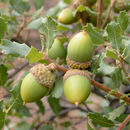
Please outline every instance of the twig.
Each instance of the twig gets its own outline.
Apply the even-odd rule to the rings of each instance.
[[[102,0],[98,0],[97,7],[97,27],[100,28],[101,18],[101,14],[102,10],[101,6],[103,1]]]
[[[119,127],[117,130],[123,130],[123,128],[130,120],[130,113]]]
[[[103,85],[92,79],[90,80],[91,82],[91,84],[100,89],[108,93],[111,92],[111,89]],[[119,92],[115,92],[115,93],[110,94],[118,98],[122,98],[122,101],[123,99],[126,103],[130,104],[130,98],[126,96]],[[61,66],[57,64],[56,63],[56,62],[50,59],[46,56],[43,58],[48,61],[50,63],[54,63],[56,65],[57,69],[61,70],[60,71],[66,72],[69,70],[63,66]]]
[[[105,28],[104,27],[107,21],[110,16],[111,11],[116,2],[116,0],[111,0],[111,3],[107,14],[105,18],[101,27],[101,28]]]
[[[122,55],[117,51],[116,54],[117,52],[119,59],[120,57],[120,64],[123,71],[127,79],[130,81],[129,73],[127,71],[124,64],[124,59]]]
[[[91,80],[91,84],[98,88],[99,88],[104,91],[108,93],[111,92],[111,89],[99,83],[92,79]],[[110,94],[116,97],[121,98],[126,102],[129,104],[130,104],[130,98],[126,96],[119,92],[114,92],[116,93],[112,93]]]
[[[23,17],[23,23],[21,24],[19,29],[17,33],[16,32],[16,37],[15,35],[14,39],[19,37],[20,34],[22,30],[23,30],[26,23],[26,20],[24,16]]]
[[[8,75],[8,79],[12,78],[14,75],[15,75],[25,67],[30,63],[26,62],[25,63],[13,72],[12,73]]]

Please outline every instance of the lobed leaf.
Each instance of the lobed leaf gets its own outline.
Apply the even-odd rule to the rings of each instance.
[[[8,40],[4,39],[2,39],[2,44],[0,44],[0,49],[3,51],[1,52],[7,55],[11,55],[11,56],[24,58],[27,54],[30,48],[25,44],[20,44],[16,42],[12,42]]]
[[[100,125],[100,126],[107,127],[111,127],[115,126],[114,122],[113,122],[106,117],[99,113],[91,113],[91,112],[86,115],[91,119],[92,119],[92,121]]]
[[[53,112],[57,115],[59,114],[57,113],[59,113],[61,109],[59,101],[59,99],[57,99],[51,96],[49,96],[48,101],[49,104]]]
[[[57,23],[54,21],[56,20],[54,20],[50,17],[45,17],[42,21],[41,28],[40,26],[39,32],[45,36],[46,40],[46,48],[49,49],[52,45],[55,37],[57,33],[57,32],[56,28],[57,30],[56,26],[57,28]]]
[[[34,63],[39,61],[42,60],[43,56],[43,53],[42,52],[38,52],[36,49],[36,47],[35,49],[32,45],[28,53],[25,57],[28,59],[29,63]]]
[[[62,0],[60,0],[57,4],[57,5],[50,9],[46,12],[45,16],[50,16],[54,18],[56,18],[58,14],[61,10],[67,6],[67,4]]]
[[[63,92],[63,82],[62,77],[58,77],[56,80],[54,87],[54,89],[52,93],[52,97],[56,98],[60,98],[62,96]]]
[[[116,60],[120,60],[120,59],[116,53],[112,50],[107,49],[106,52],[106,56],[110,57],[111,58]]]
[[[111,43],[111,47],[118,50],[121,48],[122,43],[122,39],[121,34],[122,36],[122,31],[119,24],[114,22],[112,22],[108,24],[106,28],[106,30],[108,34],[108,38]]]
[[[109,118],[108,119],[112,120],[112,121],[116,119],[118,117],[123,113],[125,107],[124,106],[124,105],[121,106],[115,109],[107,115],[109,115]]]
[[[117,22],[118,22],[123,32],[124,31],[127,29],[129,21],[128,20],[128,16],[126,12],[127,11],[121,11],[119,17],[117,18]]]
[[[122,69],[120,68],[116,68],[114,72],[112,73],[112,77],[111,75],[113,81],[115,85],[114,84],[115,88],[119,88],[121,86],[123,79]]]
[[[105,40],[103,36],[93,28],[91,24],[87,24],[87,26],[85,26],[86,31],[87,31],[90,36],[93,43],[94,44],[98,44],[96,45],[100,44],[104,44]]]
[[[37,9],[39,9],[43,6],[44,2],[44,0],[33,0],[34,7]]]
[[[42,101],[38,100],[40,101],[37,101],[36,103],[38,107],[40,112],[44,115],[45,109],[43,104]]]
[[[25,12],[29,11],[30,7],[29,2],[24,0],[9,0],[10,2],[11,7],[12,5],[12,9],[15,9],[18,13],[23,14]],[[37,1],[37,3],[38,3],[38,2]]]
[[[43,7],[42,7],[36,11],[32,16],[32,20],[34,20],[38,18],[41,14],[43,10]]]

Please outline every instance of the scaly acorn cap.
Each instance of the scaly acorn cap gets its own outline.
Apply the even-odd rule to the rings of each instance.
[[[86,62],[77,62],[73,60],[71,60],[67,55],[66,61],[68,66],[73,69],[79,69],[84,70],[91,66],[91,60]]]
[[[30,71],[38,82],[42,85],[48,88],[50,88],[53,84],[55,81],[55,74],[53,72],[56,68],[57,67],[53,64],[54,65],[51,64],[47,66],[46,66],[43,64],[39,64],[35,65],[34,67],[32,67]]]
[[[89,79],[90,81],[90,77],[88,73],[87,72],[87,71],[75,69],[70,69],[72,70],[67,71],[64,76],[63,78],[63,82],[65,82],[65,80],[66,80],[70,77],[74,75],[80,75],[85,77]]]

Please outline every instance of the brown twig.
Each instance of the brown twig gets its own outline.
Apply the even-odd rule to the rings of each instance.
[[[120,60],[120,64],[123,71],[127,79],[130,81],[129,73],[127,71],[124,64],[124,58],[118,51],[116,52],[119,58],[120,58],[119,62]]]
[[[111,0],[111,3],[107,14],[105,18],[101,27],[102,28],[104,28],[105,25],[110,16],[111,11],[116,2],[116,0]]]
[[[15,36],[14,35],[14,39],[19,38],[20,34],[24,29],[26,26],[27,23],[28,25],[29,21],[30,23],[32,19],[31,18],[27,20],[26,19],[24,15],[23,17],[23,21],[20,26]]]
[[[100,89],[108,93],[112,91],[111,89],[103,85],[92,79],[91,80],[91,84]],[[126,96],[119,92],[114,92],[116,93],[112,93],[110,94],[118,98],[122,98],[126,103],[130,104],[130,98]],[[46,60],[50,63],[54,63],[56,65],[57,69],[61,70],[60,71],[66,72],[69,70],[63,66],[56,64],[56,62],[50,59],[45,55],[44,58]]]
[[[123,130],[123,128],[130,120],[130,114],[129,114],[119,127],[117,130]]]
[[[103,0],[98,0],[97,7],[97,27],[100,28],[101,20],[102,6],[101,8]]]

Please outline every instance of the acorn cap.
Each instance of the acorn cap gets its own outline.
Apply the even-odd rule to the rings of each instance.
[[[55,66],[51,66],[53,65],[51,64],[47,66],[46,66],[43,64],[39,64],[35,65],[34,67],[32,67],[30,71],[38,82],[42,85],[49,88],[52,86],[55,81],[55,74],[52,72],[50,72],[55,70]]]
[[[75,69],[80,69],[84,70],[89,67],[91,66],[91,60],[86,62],[77,62],[73,60],[71,60],[67,55],[67,59],[66,57],[67,64],[70,68]]]
[[[72,70],[67,71],[64,76],[63,78],[63,82],[65,82],[65,80],[66,80],[70,77],[74,75],[80,75],[85,77],[89,79],[90,79],[90,77],[88,73],[87,72],[87,71],[75,69],[70,69]]]

